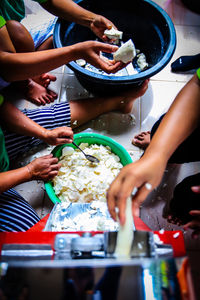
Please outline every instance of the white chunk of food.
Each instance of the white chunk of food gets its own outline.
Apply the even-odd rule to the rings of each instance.
[[[144,53],[142,53],[138,55],[137,63],[140,69],[143,70],[147,68],[148,66],[148,64],[146,60],[146,55],[145,57]]]
[[[116,29],[112,27],[111,29],[107,29],[104,31],[104,35],[105,35],[110,39],[118,40],[122,39],[123,32]]]
[[[80,59],[76,60],[76,62],[80,67],[84,67],[86,65],[86,61],[83,59]]]
[[[131,39],[130,39],[119,48],[113,55],[115,61],[122,61],[123,63],[127,63],[133,60],[133,59],[136,55],[136,50],[134,44]]]

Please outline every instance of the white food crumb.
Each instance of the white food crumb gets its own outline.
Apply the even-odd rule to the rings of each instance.
[[[140,69],[143,70],[147,68],[148,66],[148,64],[146,60],[146,55],[145,57],[144,53],[142,53],[138,55],[137,63]]]
[[[177,238],[180,234],[179,232],[175,232],[177,233],[173,234],[173,238]]]
[[[76,119],[73,123],[73,125],[77,125],[77,121]]]
[[[76,60],[76,62],[79,66],[84,67],[86,65],[86,61],[83,59],[80,59]]]
[[[156,234],[153,235],[154,241],[156,244],[163,244],[163,241],[159,239],[161,238]]]

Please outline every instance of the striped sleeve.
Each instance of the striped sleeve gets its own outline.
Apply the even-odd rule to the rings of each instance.
[[[6,23],[5,19],[1,16],[0,17],[0,28],[2,28]]]

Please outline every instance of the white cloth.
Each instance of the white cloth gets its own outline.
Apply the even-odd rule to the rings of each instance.
[[[34,14],[28,14],[20,23],[24,25],[31,35],[34,41],[35,47],[36,48],[39,46],[53,34],[54,27],[57,20],[57,18],[46,11],[45,10],[41,10]]]

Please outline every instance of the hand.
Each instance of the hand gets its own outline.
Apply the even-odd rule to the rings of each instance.
[[[52,156],[54,155],[50,154],[36,159],[27,165],[30,175],[30,180],[40,180],[47,181],[51,179],[58,174],[58,171],[61,166],[62,165],[58,164],[58,158]]]
[[[133,216],[139,216],[139,210],[141,205],[146,198],[150,191],[157,186],[160,182],[165,169],[166,164],[155,155],[155,159],[144,159],[143,157],[139,160],[124,167],[110,186],[107,194],[107,198],[108,208],[111,215],[114,220],[116,220],[116,213],[115,208],[118,207],[119,211],[119,219],[121,224],[123,225],[125,221],[125,213],[126,201],[128,197],[133,193],[134,188],[137,188],[137,193],[133,196],[132,201],[132,210]],[[149,186],[152,188],[149,190]],[[145,185],[149,183],[150,185]]]
[[[190,215],[194,217],[194,219],[183,226],[184,230],[192,229],[193,230],[192,235],[193,238],[197,238],[200,233],[200,210],[193,210],[189,212]]]
[[[107,42],[109,41],[108,36],[107,38],[104,34],[104,31],[107,29],[111,29],[112,27],[116,28],[112,22],[106,18],[100,15],[96,15],[93,21],[91,22],[90,27],[93,32],[101,39]]]
[[[50,130],[45,130],[44,133],[43,141],[50,145],[57,145],[61,144],[70,143],[73,141],[73,132],[71,128],[69,127],[60,127]]]
[[[126,66],[127,65],[121,62],[114,62],[113,60],[109,60],[102,56],[101,52],[111,53],[115,52],[118,48],[117,46],[112,45],[95,41],[87,41],[85,42],[80,43],[73,45],[76,47],[77,55],[77,59],[82,58],[86,60],[87,62],[91,64],[97,68],[101,69],[106,72],[109,73],[115,73]]]

